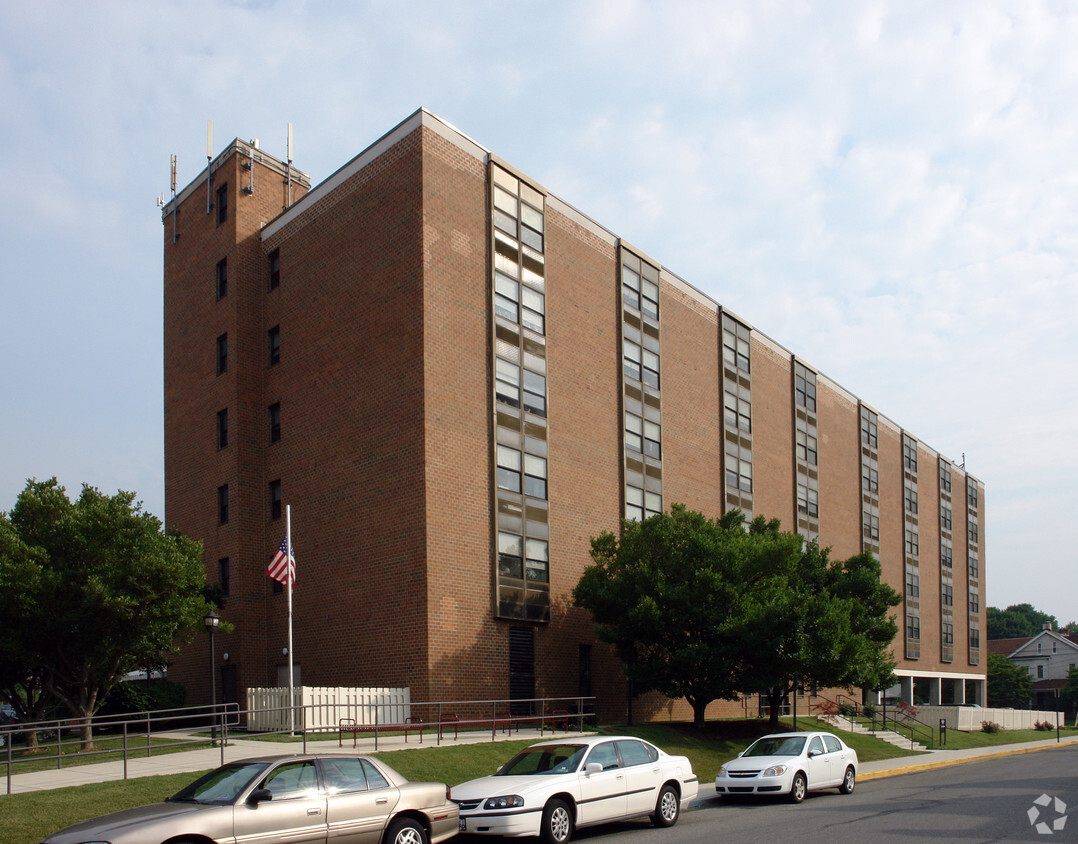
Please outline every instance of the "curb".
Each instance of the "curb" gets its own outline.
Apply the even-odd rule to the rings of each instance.
[[[1072,739],[1064,742],[1028,747],[1016,747],[1006,750],[974,755],[929,761],[899,767],[867,772],[858,772],[858,778],[859,782],[885,778],[918,772],[935,768],[940,768],[1005,757],[1061,748],[1078,744],[1078,739]]]

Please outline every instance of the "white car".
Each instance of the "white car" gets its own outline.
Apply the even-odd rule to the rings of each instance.
[[[452,788],[452,799],[460,808],[460,832],[516,837],[540,835],[546,844],[565,844],[576,828],[648,815],[656,826],[669,827],[676,823],[683,807],[697,796],[699,784],[687,757],[669,755],[653,745],[636,737],[601,736],[539,743],[524,750],[499,769],[495,775],[465,782]]]
[[[855,788],[858,764],[857,753],[830,732],[792,732],[764,736],[751,745],[736,758],[721,767],[715,779],[716,793],[721,796],[787,794],[791,802],[800,803],[809,791],[836,788],[843,794],[850,794]]]

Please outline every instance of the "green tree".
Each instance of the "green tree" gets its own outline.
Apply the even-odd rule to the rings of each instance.
[[[1013,663],[1005,656],[998,654],[989,654],[987,661],[987,703],[988,707],[1024,708],[1029,705],[1032,695],[1033,680],[1026,669]]]
[[[1067,708],[1068,712],[1073,713],[1078,710],[1078,667],[1071,667],[1068,672],[1065,684],[1061,692],[1060,696]]]
[[[84,750],[93,747],[90,720],[110,690],[126,672],[137,666],[163,663],[176,638],[188,638],[199,629],[208,606],[202,594],[205,583],[200,544],[178,534],[164,532],[158,519],[142,510],[133,493],[121,491],[110,497],[85,484],[77,501],[72,502],[55,478],[44,482],[30,480],[6,518],[19,543],[31,552],[0,556],[0,570],[35,569],[24,573],[30,610],[21,615],[22,641],[33,640],[29,657],[41,671],[45,690],[64,704],[79,722]]]
[[[1041,612],[1028,603],[1024,603],[1009,606],[1004,610],[989,606],[986,612],[988,640],[1031,637],[1042,631],[1045,624],[1050,624],[1053,630],[1059,626],[1054,616]]]
[[[780,702],[797,672],[803,680],[875,685],[891,674],[893,664],[887,650],[896,628],[886,613],[900,598],[888,587],[879,583],[879,566],[870,555],[831,565],[815,545],[805,546],[800,535],[780,532],[779,523],[758,517],[746,529],[742,512],[732,511],[713,521],[676,503],[670,511],[641,521],[624,521],[621,538],[607,532],[592,540],[592,562],[573,591],[575,604],[591,611],[599,638],[614,645],[635,688],[685,698],[692,708],[696,725],[703,726],[706,706],[715,699],[736,699],[741,691],[762,691]],[[771,709],[777,724],[778,706]]]

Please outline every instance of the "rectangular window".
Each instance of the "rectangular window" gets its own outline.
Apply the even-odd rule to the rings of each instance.
[[[915,528],[906,528],[905,533],[905,552],[907,557],[917,557],[919,554],[919,539],[918,534]]]
[[[229,497],[228,484],[218,487],[217,493],[218,515],[218,523],[221,525],[228,523],[229,519]]]
[[[903,468],[913,473],[917,473],[917,445],[915,441],[905,438],[903,440]]]
[[[806,431],[798,429],[796,432],[796,454],[798,459],[807,464],[813,466],[817,465],[817,438]]]
[[[942,622],[942,643],[945,645],[953,645],[953,623],[947,622]]]
[[[659,425],[646,419],[644,421],[644,453],[648,456],[655,459],[661,459],[661,429]]]
[[[814,413],[816,412],[816,385],[813,376],[809,375],[803,376],[799,374],[795,376],[795,400],[797,404]]]
[[[216,266],[216,295],[218,300],[225,297],[227,294],[228,275],[227,270],[227,257],[218,262]]]
[[[227,219],[228,215],[228,192],[226,183],[217,189],[216,194],[216,219],[218,224],[224,223]]]
[[[916,641],[920,639],[920,634],[919,617],[915,615],[908,615],[906,621],[906,629],[907,639]]]
[[[519,283],[505,274],[495,271],[495,311],[497,315],[515,323],[519,323]]]
[[[917,514],[918,510],[918,497],[917,492],[908,482],[904,486],[904,504],[906,512],[912,514]]]
[[[275,520],[280,519],[282,512],[281,487],[280,479],[269,482],[270,516],[271,520]]]
[[[268,342],[269,364],[271,366],[278,364],[280,360],[280,334],[279,325],[272,328],[267,331]]]
[[[878,448],[878,426],[876,414],[865,411],[861,418],[861,434],[862,444],[874,449]]]
[[[546,393],[545,376],[541,374],[525,368],[523,372],[523,404],[526,411],[545,417],[546,413]]]
[[[653,319],[658,320],[659,316],[659,286],[654,282],[645,278],[642,280],[641,293],[641,303],[640,307],[643,313]]]
[[[940,512],[941,529],[948,531],[952,530],[952,512],[950,507],[941,503]]]
[[[1044,666],[1039,664],[1036,668],[1036,673],[1037,679],[1044,679]]]
[[[977,555],[972,553],[968,555],[968,570],[970,578],[977,578],[979,575],[979,561]]]
[[[969,644],[971,648],[979,648],[979,629],[975,628],[970,628],[969,633]]]
[[[949,465],[941,464],[940,469],[940,483],[941,491],[949,493],[951,492],[951,470]]]
[[[219,574],[219,581],[221,588],[222,595],[230,595],[230,566],[228,556],[218,560]]]
[[[655,389],[659,389],[659,355],[645,348],[642,351],[642,379],[644,383]]]
[[[520,406],[520,388],[521,382],[520,369],[516,364],[501,358],[496,358],[495,369],[496,400],[515,408]]]
[[[525,327],[540,334],[545,333],[545,301],[543,293],[535,290],[525,284],[521,290],[521,324]]]
[[[953,587],[944,583],[941,587],[941,591],[942,605],[946,607],[953,606]]]
[[[216,341],[216,368],[217,376],[227,372],[228,364],[228,342],[227,333],[219,336]]]
[[[640,309],[640,294],[641,280],[639,274],[628,266],[622,265],[623,294],[623,300],[625,304],[635,309]]]
[[[864,491],[873,494],[878,494],[879,488],[878,471],[868,466],[864,466],[862,472],[862,487]]]
[[[741,337],[731,329],[723,328],[724,362],[732,368],[741,370],[747,373],[750,372],[750,345],[747,337]]]
[[[535,455],[524,453],[524,491],[526,495],[541,499],[547,499],[547,462],[545,458]]]
[[[526,559],[525,566],[526,579],[531,582],[549,583],[549,564],[548,541],[526,537],[525,542]]]
[[[979,613],[979,595],[975,592],[971,592],[969,596],[969,611],[971,614],[975,614]]]
[[[908,598],[919,598],[919,575],[911,571],[906,571],[906,594]]]
[[[968,529],[969,543],[972,545],[976,545],[979,540],[979,529],[976,521],[970,520],[968,524]]]
[[[741,430],[747,433],[751,433],[751,404],[744,389],[729,383],[724,391],[724,418],[727,426]]]
[[[879,525],[879,516],[865,513],[864,531],[865,537],[874,542],[878,542],[880,538]]]
[[[217,441],[218,449],[223,449],[227,447],[228,443],[228,413],[227,409],[223,409],[217,412]]]
[[[643,452],[643,418],[631,413],[626,412],[625,417],[625,445],[628,450],[639,452]]]
[[[627,339],[623,341],[623,361],[625,377],[638,381],[641,381],[641,366],[642,348],[637,344]]]
[[[269,423],[269,438],[271,443],[279,442],[281,435],[280,402],[272,404],[268,407]]]
[[[953,555],[952,548],[946,544],[941,547],[941,565],[946,568],[951,568],[953,564]]]
[[[523,578],[523,540],[521,536],[502,532],[498,533],[498,553],[499,575],[503,577]]]
[[[798,502],[798,509],[799,513],[813,517],[818,517],[818,491],[809,488],[805,485],[799,484],[797,488]]]
[[[521,492],[521,452],[510,447],[498,444],[497,449],[497,484],[499,488],[518,493]]]
[[[968,487],[967,499],[969,507],[976,509],[979,503],[979,494],[977,485],[971,482]]]
[[[274,290],[280,285],[280,259],[279,250],[274,250],[268,255],[269,269],[269,290]]]

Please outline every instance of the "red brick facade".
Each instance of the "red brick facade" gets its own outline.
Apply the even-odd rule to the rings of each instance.
[[[271,515],[270,484],[279,480],[283,504],[291,504],[297,568],[293,654],[305,685],[408,686],[415,701],[507,698],[510,629],[534,631],[534,694],[557,697],[582,693],[581,666],[586,661],[601,716],[624,718],[627,692],[619,664],[595,638],[588,616],[571,606],[571,591],[587,563],[590,537],[616,527],[624,512],[620,240],[553,196],[544,195],[546,424],[550,621],[500,619],[495,574],[497,546],[494,438],[498,416],[491,360],[497,340],[492,302],[490,154],[430,114],[418,112],[311,192],[306,177],[292,171],[292,203],[286,209],[285,165],[237,140],[213,162],[208,209],[205,173],[166,207],[164,217],[166,522],[203,542],[208,581],[217,582],[227,557],[230,588],[221,614],[236,630],[217,639],[219,681],[242,701],[246,687],[276,685],[287,639],[286,599],[264,572],[284,534],[286,520]],[[660,283],[663,507],[677,501],[717,516],[725,504],[723,345],[720,306],[664,270]],[[954,465],[954,660],[941,663],[938,455],[919,443],[921,657],[899,664],[908,675],[984,678],[984,661],[971,663],[967,544],[966,475]],[[753,512],[797,524],[793,355],[754,330],[751,345]],[[818,374],[819,533],[838,557],[862,550],[862,447],[858,400]],[[904,530],[901,431],[879,418],[879,545],[886,579],[902,591]],[[188,685],[192,703],[208,699],[208,657],[198,641],[177,656],[170,675]],[[977,489],[979,607],[971,626],[984,630],[983,486]],[[635,717],[683,717],[685,706],[649,697],[634,702]],[[755,701],[714,704],[712,715],[755,713]],[[228,485],[228,519],[221,524],[217,490]],[[218,374],[218,339],[227,336],[227,369]],[[270,438],[270,406],[279,408],[280,440]],[[270,330],[279,332],[279,362],[270,361]],[[218,417],[227,412],[227,444],[219,447]],[[270,255],[279,258],[279,284],[270,287]],[[226,290],[219,296],[221,261],[227,264]],[[223,219],[216,199],[222,187],[227,195]]]

